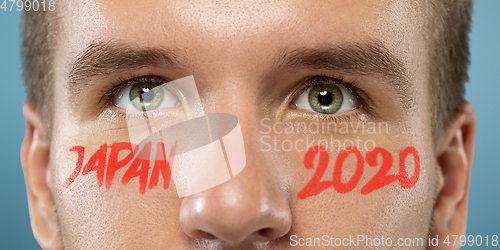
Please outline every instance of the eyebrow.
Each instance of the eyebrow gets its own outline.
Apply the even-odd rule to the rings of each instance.
[[[405,72],[406,68],[404,63],[395,56],[380,42],[376,40],[368,40],[368,41],[314,48],[301,48],[290,51],[283,50],[275,63],[279,69],[296,67],[303,68],[321,69],[357,76],[377,76],[384,79],[395,89],[400,100],[404,107],[411,107],[413,102],[413,94],[409,78]]]
[[[293,50],[283,50],[276,59],[274,65],[277,70],[296,67],[320,69],[358,76],[378,76],[386,80],[396,91],[400,101],[405,108],[411,107],[413,103],[413,94],[409,78],[405,73],[405,65],[395,56],[378,40],[368,40],[363,42],[350,43],[313,48],[300,48]],[[82,85],[89,86],[89,78],[112,75],[149,67],[171,67],[180,64],[172,50],[165,49],[160,47],[139,47],[116,41],[105,41],[95,40],[90,43],[75,59],[70,65],[70,69],[68,77],[68,87],[71,93],[78,94]]]
[[[158,67],[173,66],[177,61],[175,55],[171,50],[155,47],[137,47],[123,43],[112,41],[102,42],[104,41],[92,41],[81,53],[77,55],[74,61],[70,63],[68,78],[68,87],[72,93],[77,93],[82,85],[90,85],[86,80],[90,78],[118,74],[130,71],[132,69],[140,69],[150,67]]]

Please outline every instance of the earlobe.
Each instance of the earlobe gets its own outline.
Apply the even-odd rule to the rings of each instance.
[[[456,114],[455,118],[439,140],[437,150],[437,160],[439,164],[441,176],[439,188],[434,211],[434,217],[433,226],[431,230],[431,237],[435,237],[439,234],[439,246],[429,247],[432,249],[438,249],[442,248],[451,249],[459,249],[461,244],[457,244],[454,248],[443,243],[447,235],[465,235],[466,231],[467,213],[471,167],[474,150],[474,140],[476,125],[476,118],[470,102],[464,101],[460,107],[460,112]]]
[[[53,197],[49,183],[49,147],[39,113],[31,105],[27,100],[23,106],[23,112],[26,124],[26,133],[21,148],[21,160],[26,184],[29,208],[32,230],[36,239],[43,249],[62,249]]]

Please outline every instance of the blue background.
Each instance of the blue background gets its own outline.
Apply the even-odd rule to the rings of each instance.
[[[500,134],[497,129],[500,119],[500,1],[494,0],[477,0],[474,7],[473,22],[473,29],[471,35],[471,54],[470,81],[467,85],[467,92],[466,97],[474,106],[478,121],[475,156],[473,163],[467,235],[500,235],[500,171],[498,142],[500,142]],[[24,120],[22,114],[22,104],[25,98],[24,88],[22,87],[20,53],[20,38],[19,25],[20,13],[16,11],[5,12],[0,8],[0,85],[3,92],[0,113],[0,117],[3,121],[0,125],[0,150],[1,154],[0,183],[0,249],[40,249],[32,234],[29,218],[25,185],[20,160],[19,151],[24,133]]]

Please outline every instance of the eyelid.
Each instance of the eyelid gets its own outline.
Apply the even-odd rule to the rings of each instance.
[[[305,86],[299,95],[302,94],[309,89],[309,88],[319,84],[329,84],[345,88],[347,90],[352,94],[358,99],[359,99],[357,93],[355,89],[356,87],[351,83],[346,82],[341,79],[339,79],[323,76],[316,76],[311,78],[304,83],[304,87]]]
[[[368,116],[374,116],[373,109],[372,111],[373,106],[371,98],[361,89],[356,86],[356,81],[348,82],[344,81],[342,77],[335,77],[324,75],[317,75],[310,77],[303,81],[302,86],[297,92],[291,100],[290,107],[296,99],[310,88],[318,84],[330,84],[344,88],[356,98],[360,105],[360,109],[363,109]],[[336,120],[342,117],[345,118],[350,119],[350,114],[327,114],[315,113],[314,115],[318,116],[322,119],[334,119]]]
[[[105,94],[101,98],[99,101],[103,107],[112,104],[113,100],[118,93],[125,88],[141,82],[147,82],[147,81],[155,83],[159,86],[169,82],[161,77],[153,75],[137,76],[133,76],[131,75],[125,79],[121,78],[117,78],[110,89],[104,90]]]

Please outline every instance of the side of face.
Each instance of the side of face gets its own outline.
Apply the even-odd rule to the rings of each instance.
[[[423,27],[427,17],[417,3],[402,1],[286,1],[270,2],[257,0],[240,2],[184,1],[106,1],[72,2],[62,6],[64,27],[61,32],[55,62],[54,119],[50,150],[45,144],[45,162],[39,166],[48,184],[34,186],[46,191],[39,200],[35,194],[29,206],[37,202],[54,203],[57,212],[47,212],[39,231],[56,233],[39,233],[37,237],[45,248],[90,249],[115,248],[139,249],[180,248],[235,247],[292,248],[291,236],[298,238],[318,238],[326,235],[341,238],[364,236],[374,238],[391,238],[395,245],[398,238],[422,238],[426,249],[429,236],[448,231],[446,210],[461,201],[458,231],[465,226],[463,203],[467,204],[467,191],[475,123],[472,114],[459,116],[436,146],[431,135],[427,79],[429,71]],[[243,171],[225,183],[192,196],[178,198],[174,181],[165,189],[165,177],[150,189],[154,165],[147,172],[145,192],[140,192],[141,176],[135,176],[124,184],[124,177],[134,160],[126,160],[130,151],[115,149],[123,142],[130,142],[125,111],[113,104],[122,80],[146,76],[165,82],[194,75],[205,113],[231,113],[239,118],[245,147],[246,165]],[[169,63],[144,63],[143,67],[116,68],[100,75],[75,78],[75,61],[89,45],[98,43],[124,48],[158,48],[175,58]],[[317,81],[327,84],[335,83],[352,95],[353,102],[345,104],[346,111],[329,114],[304,109],[298,101]],[[304,64],[304,54],[325,60],[325,55],[339,55],[340,49],[353,57],[332,59],[346,62],[332,65],[311,60]],[[95,152],[103,152],[105,169],[100,173],[98,162],[83,175]],[[453,179],[467,180],[454,182],[442,179],[458,167],[463,174]],[[30,169],[30,153],[35,146],[25,145],[24,169]],[[356,146],[360,154],[348,154],[343,163],[337,161],[349,146]],[[26,140],[37,146],[36,122]],[[70,184],[66,185],[80,161],[83,169]],[[417,176],[412,183],[405,186],[401,170],[409,178]],[[404,150],[413,147],[413,156],[401,158]],[[375,177],[386,163],[388,171],[381,177]],[[379,58],[379,60],[362,60],[354,64],[351,58]],[[315,145],[322,145],[327,151],[314,153]],[[440,231],[430,230],[432,216]],[[109,162],[116,150],[114,165]],[[378,147],[379,155],[369,150]],[[157,113],[168,117],[170,111]],[[463,138],[464,131],[473,137]],[[121,165],[112,172],[108,169]]]

